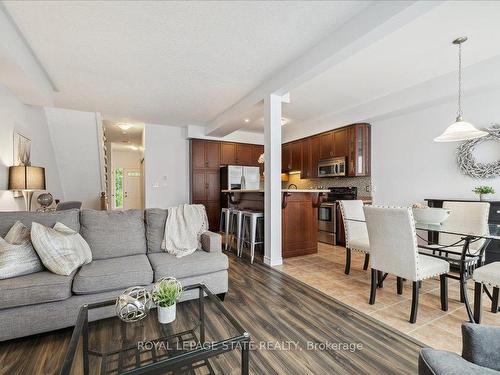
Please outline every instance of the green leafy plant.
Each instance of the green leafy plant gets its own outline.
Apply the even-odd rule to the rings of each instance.
[[[173,306],[180,297],[182,293],[182,287],[180,283],[175,279],[166,279],[160,281],[153,290],[152,294],[153,300],[157,306],[164,307],[168,307]]]
[[[490,186],[477,186],[473,191],[474,193],[479,194],[493,194],[495,193],[494,189]]]

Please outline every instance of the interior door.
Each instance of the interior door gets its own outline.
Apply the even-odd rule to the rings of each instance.
[[[123,185],[123,209],[143,209],[142,198],[142,175],[140,169],[130,169],[124,168]]]

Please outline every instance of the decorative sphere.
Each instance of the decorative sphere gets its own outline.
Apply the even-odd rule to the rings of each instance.
[[[51,205],[53,201],[53,196],[49,193],[43,193],[39,195],[38,194],[37,201],[41,207],[45,208]]]
[[[135,286],[127,289],[117,298],[115,306],[117,315],[123,322],[135,322],[141,320],[146,317],[149,312],[151,305],[151,293],[143,287]]]

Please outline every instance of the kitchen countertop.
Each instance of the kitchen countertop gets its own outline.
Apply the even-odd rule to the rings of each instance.
[[[282,192],[297,193],[327,193],[330,191],[327,189],[282,189]],[[264,193],[264,189],[241,189],[239,190],[221,190],[222,193]]]

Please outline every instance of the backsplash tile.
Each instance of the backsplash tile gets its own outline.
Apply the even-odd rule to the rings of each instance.
[[[371,196],[371,177],[348,177],[326,178],[300,179],[300,174],[290,174],[288,182],[282,182],[282,188],[287,188],[291,184],[295,184],[300,189],[314,188],[323,187],[327,188],[332,187],[357,187],[359,197],[364,197]]]

